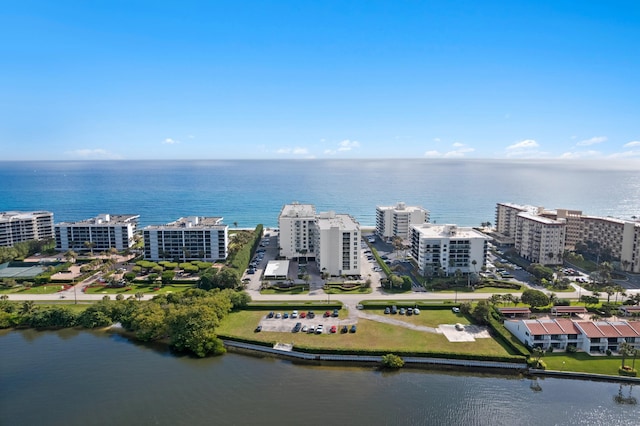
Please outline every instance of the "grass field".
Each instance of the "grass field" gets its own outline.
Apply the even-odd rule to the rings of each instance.
[[[8,289],[4,289],[0,290],[0,294],[10,294],[14,293],[27,294],[50,294],[55,293],[63,289],[63,286],[60,284],[47,284],[49,285],[37,286],[28,288],[22,287],[15,287]]]
[[[133,295],[137,293],[151,293],[156,294],[173,293],[185,291],[194,287],[194,285],[188,284],[175,284],[167,285],[162,287],[154,285],[147,285],[133,284],[127,287],[119,288],[93,287],[86,288],[86,294],[118,294]],[[158,288],[158,291],[153,289]]]
[[[621,357],[615,356],[592,356],[583,352],[579,352],[574,354],[558,353],[545,354],[542,359],[547,365],[547,369],[563,371],[571,371],[591,373],[602,374],[618,376],[618,369],[621,365]],[[624,364],[631,365],[633,359],[627,358]],[[636,368],[640,367],[640,360],[636,359]]]
[[[217,330],[219,334],[227,335],[271,343],[279,342],[312,348],[352,350],[360,350],[364,348],[371,350],[390,351],[428,352],[430,351],[505,356],[511,355],[498,343],[492,339],[479,339],[474,342],[450,343],[444,335],[417,331],[369,320],[358,319],[358,333],[310,335],[302,333],[253,332],[259,321],[268,313],[264,311],[241,311],[229,315]],[[304,324],[315,325],[322,324],[322,318],[317,317],[313,320],[300,320]],[[425,325],[435,323],[444,323],[425,315]],[[405,320],[422,320],[416,316],[403,319]],[[463,322],[463,319],[455,318],[454,322]]]

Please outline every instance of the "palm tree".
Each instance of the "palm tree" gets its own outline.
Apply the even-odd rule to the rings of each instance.
[[[238,228],[238,222],[236,221],[233,222],[234,228]]]
[[[93,257],[93,248],[94,248],[96,244],[94,242],[90,241],[85,241],[83,244],[84,246],[90,250],[91,257],[92,255]]]
[[[630,344],[625,341],[619,345],[618,351],[620,354],[622,358],[621,363],[621,368],[625,368],[625,358],[630,355],[631,355],[631,351],[634,349]]]
[[[31,312],[34,309],[35,305],[34,301],[30,300],[26,300],[28,301],[24,301],[21,307],[20,312],[22,314],[27,314]]]
[[[143,298],[144,294],[142,292],[139,292],[135,293],[135,296],[138,301],[139,301]]]

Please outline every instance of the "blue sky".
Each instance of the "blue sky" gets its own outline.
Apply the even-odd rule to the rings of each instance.
[[[571,159],[640,158],[640,1],[400,1],[148,1],[50,1],[4,0],[0,20],[0,160],[95,159],[412,158],[562,158]]]

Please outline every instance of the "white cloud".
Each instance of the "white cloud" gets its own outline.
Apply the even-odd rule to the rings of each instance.
[[[437,137],[432,140],[437,143],[442,141],[441,140],[441,139]]]
[[[308,150],[307,148],[297,147],[292,148],[286,147],[285,148],[281,148],[276,151],[276,153],[281,154],[303,155],[304,155],[308,154]]]
[[[632,150],[616,153],[611,154],[607,157],[609,158],[615,159],[634,158],[640,158],[640,149],[632,149]]]
[[[179,144],[180,142],[180,141],[172,139],[173,138],[167,138],[161,143],[166,144],[172,145],[175,144]]]
[[[593,150],[587,150],[589,151],[584,151],[566,152],[560,155],[559,159],[573,159],[594,158],[599,157],[603,154],[601,152]]]
[[[462,143],[457,142],[451,145],[454,149],[446,152],[442,152],[435,150],[426,151],[424,154],[425,157],[432,158],[459,158],[464,157],[468,153],[476,151],[474,148],[469,147]]]
[[[357,141],[343,140],[345,141],[340,142],[339,145],[338,151],[349,151],[355,148],[359,148],[361,144]]]
[[[640,141],[632,141],[623,145],[624,148],[627,148],[640,147]]]
[[[529,150],[534,149],[539,147],[539,145],[536,141],[531,139],[527,139],[509,146],[506,149],[510,151],[516,151]]]
[[[79,157],[85,159],[121,159],[122,156],[110,152],[104,149],[100,148],[91,149],[86,148],[66,152],[70,155],[74,157]]]
[[[325,155],[334,155],[338,152],[336,150],[326,149],[324,152]]]
[[[607,141],[608,138],[605,136],[596,136],[598,137],[593,137],[587,140],[580,141],[575,145],[579,146],[588,146],[601,143]]]

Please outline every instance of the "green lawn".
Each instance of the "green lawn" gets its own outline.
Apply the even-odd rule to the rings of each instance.
[[[89,287],[85,290],[87,294],[120,294],[133,295],[139,292],[144,293],[162,294],[167,293],[173,293],[185,291],[194,287],[194,285],[188,284],[172,284],[161,287],[158,285],[149,285],[133,284],[129,286],[121,288],[93,287]],[[154,290],[155,288],[159,288],[158,290]]]
[[[562,353],[548,353],[544,355],[542,359],[547,365],[547,369],[563,371],[571,371],[611,375],[618,376],[618,369],[621,365],[621,357],[613,356],[592,356],[583,352],[579,352],[574,354]],[[625,363],[631,366],[632,360],[628,358]],[[640,367],[640,360],[636,359],[636,368]]]
[[[444,335],[417,331],[369,320],[358,319],[358,333],[310,335],[302,333],[261,332],[255,334],[254,329],[261,319],[266,315],[267,311],[240,311],[227,316],[217,330],[219,334],[228,335],[271,343],[280,342],[311,348],[352,350],[365,349],[384,351],[433,352],[443,352],[505,356],[511,355],[498,343],[492,339],[479,339],[475,342],[450,343]],[[314,320],[301,319],[302,324],[323,324],[322,318],[317,316]],[[456,318],[454,322],[463,322],[467,323],[464,319]],[[425,323],[429,322],[428,316],[425,316]]]
[[[288,289],[284,289],[278,290],[270,288],[260,290],[260,293],[265,295],[280,294],[289,295],[293,294],[294,295],[307,294],[308,292],[309,291],[300,287],[293,287],[295,288]]]
[[[360,287],[350,290],[344,290],[340,288],[332,287],[328,290],[324,289],[325,293],[332,294],[369,294],[373,291],[372,290],[371,288],[366,288]]]
[[[63,289],[63,286],[60,284],[47,284],[49,285],[37,286],[28,288],[20,286],[8,289],[4,289],[0,290],[0,294],[9,294],[13,293],[28,294],[50,294],[55,293]]]

